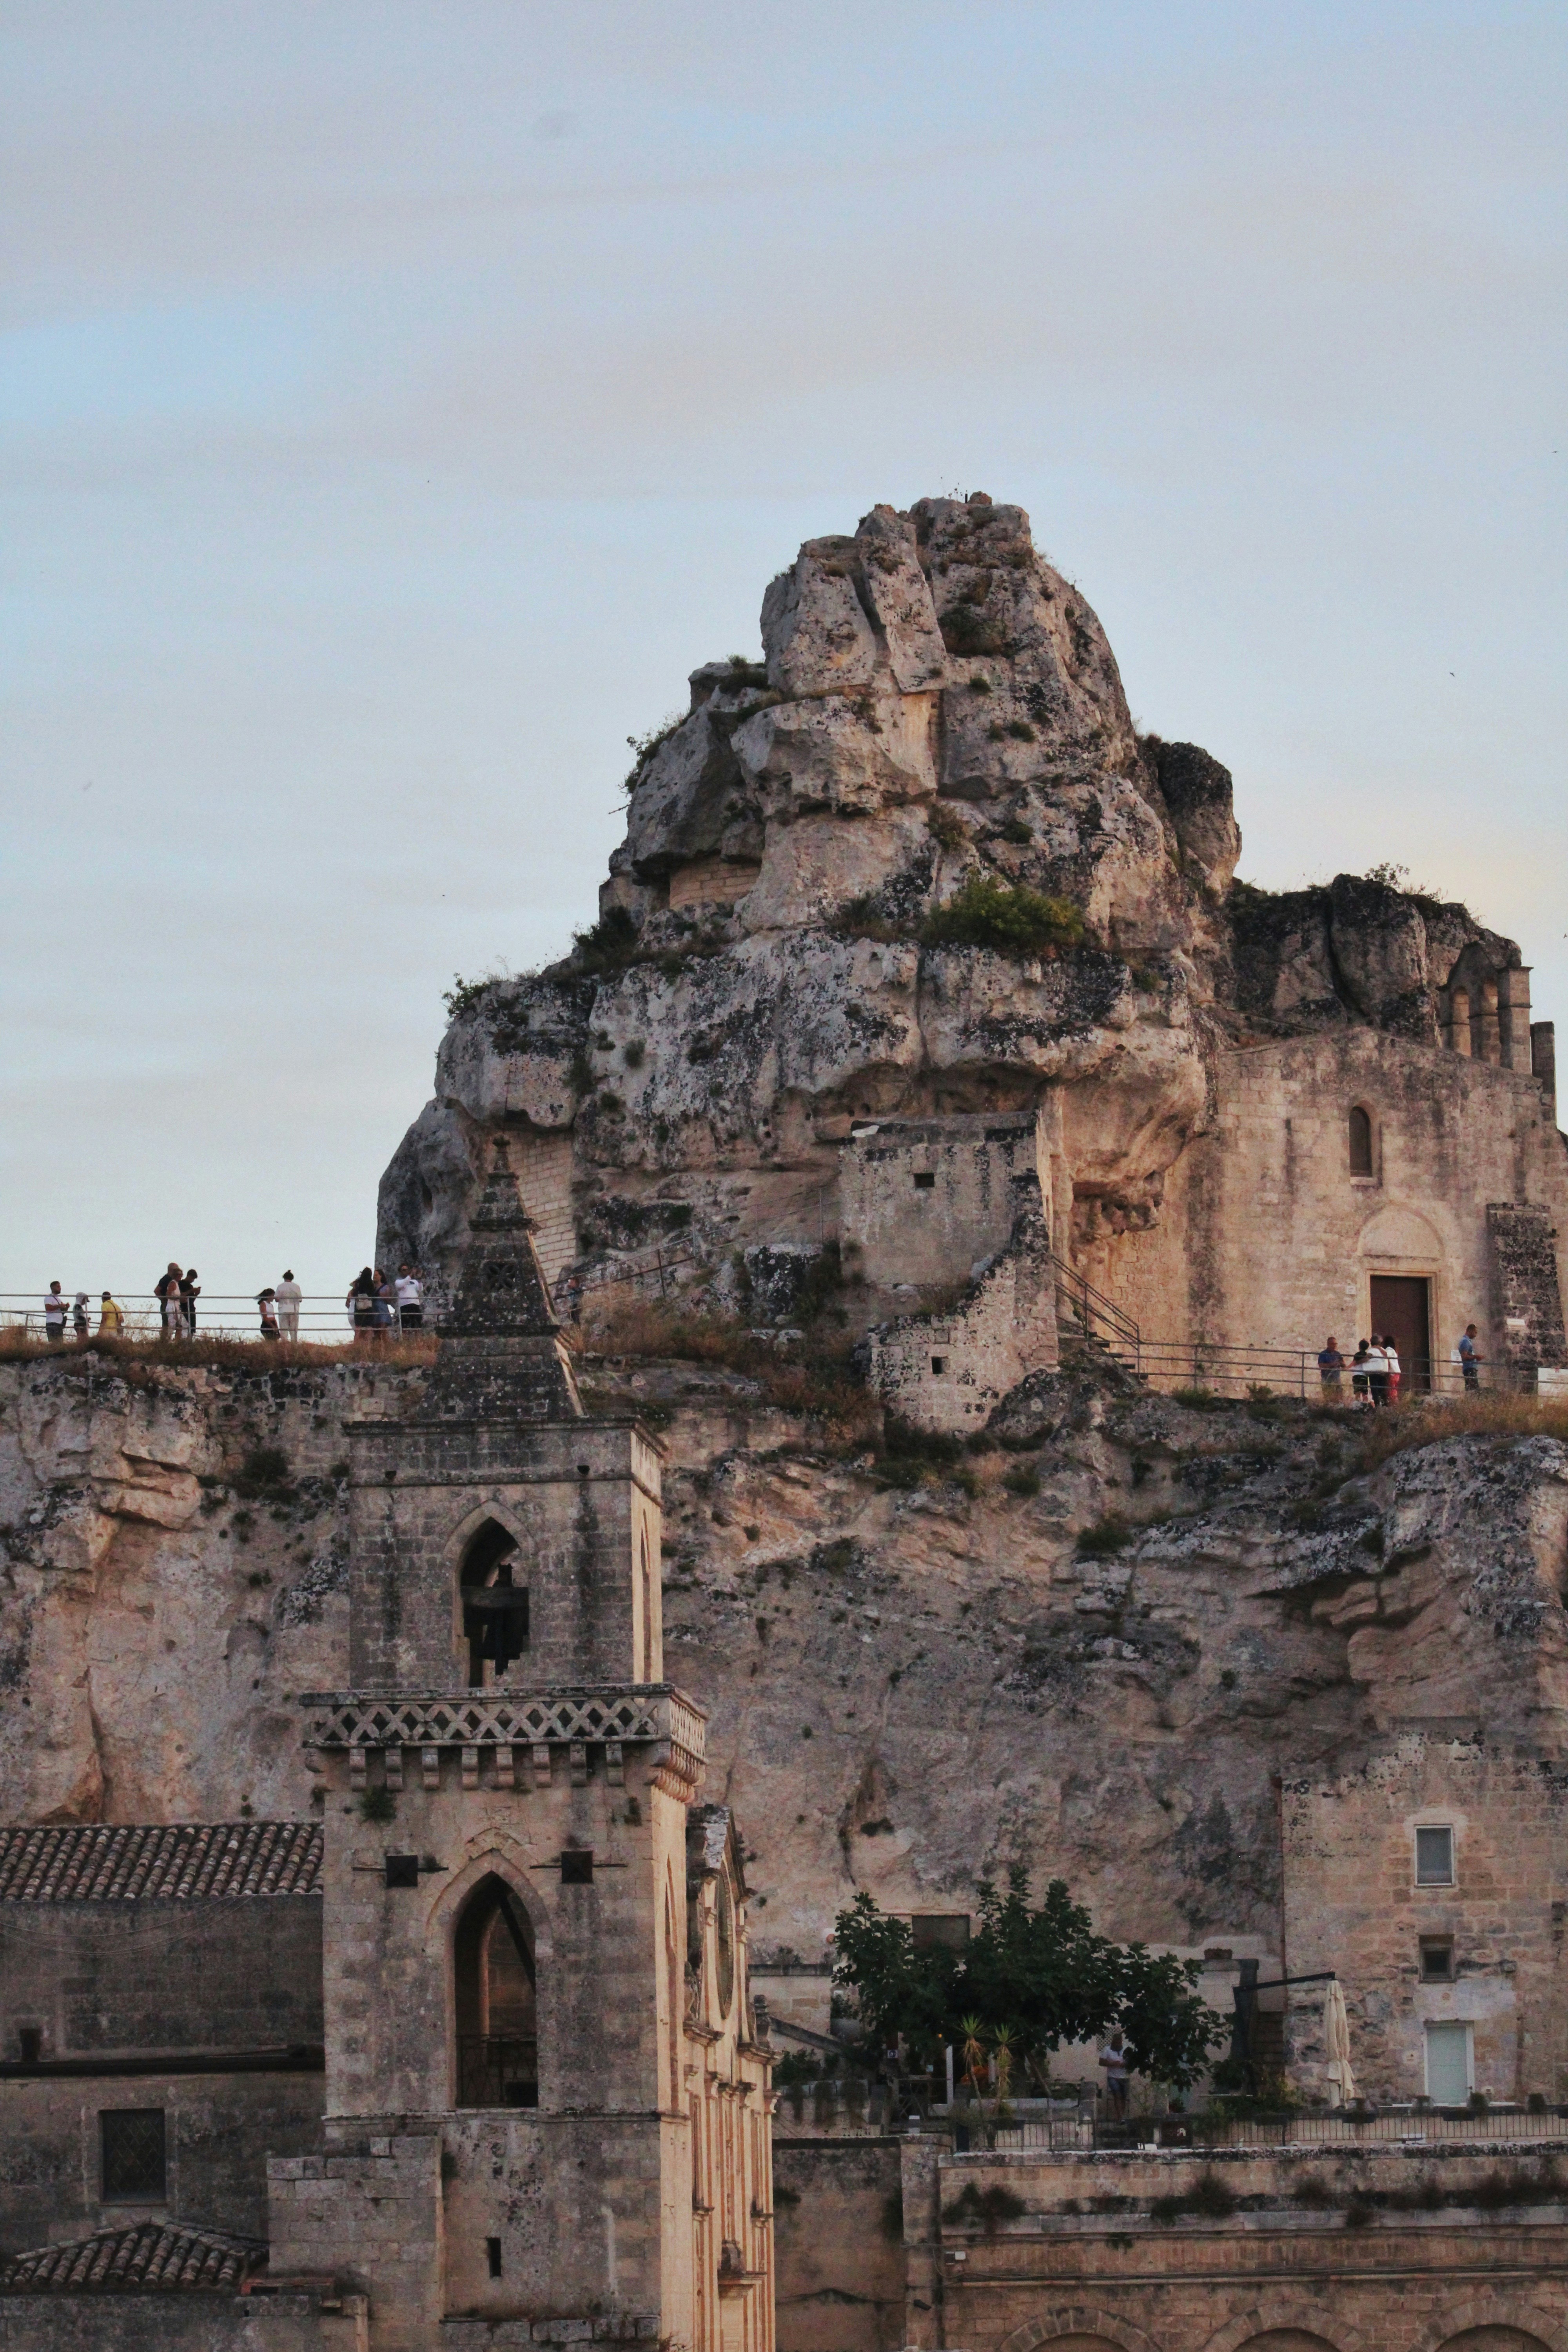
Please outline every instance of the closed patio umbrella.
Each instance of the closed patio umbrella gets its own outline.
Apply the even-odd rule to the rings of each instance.
[[[1357,2096],[1351,2062],[1348,2014],[1342,1987],[1337,1979],[1329,1983],[1324,2006],[1324,2025],[1327,2053],[1327,2077],[1339,2105],[1347,2105]]]

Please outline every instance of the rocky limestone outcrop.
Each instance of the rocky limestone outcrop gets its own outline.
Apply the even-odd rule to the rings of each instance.
[[[1561,1761],[1568,1752],[1568,1447],[1554,1438],[1436,1437],[1365,1471],[1358,1427],[1289,1404],[1196,1410],[1085,1365],[1037,1375],[1002,1416],[1007,1444],[951,1464],[826,1449],[814,1428],[722,1368],[629,1360],[584,1366],[594,1402],[647,1411],[668,1445],[664,1581],[667,1672],[710,1711],[709,1795],[735,1808],[749,1834],[755,1946],[816,1955],[838,1907],[861,1885],[895,1908],[968,1909],[978,1874],[1015,1858],[1068,1877],[1113,1930],[1191,1945],[1212,1934],[1268,1934],[1279,1895],[1274,1773],[1346,1772],[1405,1729]],[[415,1408],[419,1370],[167,1370],[135,1385],[47,1360],[0,1370],[1,1654],[0,1812],[7,1820],[309,1817],[312,1806],[295,1694],[342,1683],[347,1651],[342,1417]]]
[[[689,711],[639,758],[597,925],[551,971],[464,991],[438,1056],[436,1096],[406,1134],[381,1188],[380,1256],[422,1262],[440,1296],[467,1240],[467,1211],[489,1132],[517,1138],[525,1195],[553,1187],[555,1238],[542,1246],[548,1269],[680,1238],[685,1279],[710,1305],[734,1296],[724,1268],[749,1246],[816,1246],[833,1236],[838,1152],[852,1120],[1028,1108],[1057,1090],[1068,1197],[1058,1231],[1117,1232],[1157,1221],[1169,1171],[1205,1121],[1212,1058],[1235,1040],[1350,1021],[1432,1043],[1453,1024],[1444,990],[1463,956],[1505,971],[1520,955],[1465,913],[1372,879],[1274,897],[1233,883],[1240,843],[1228,771],[1201,748],[1135,734],[1110,646],[1083,594],[1037,552],[1023,510],[979,497],[872,509],[853,534],[811,540],[763,598],[763,662],[710,662],[691,673]],[[1059,902],[1073,920],[1034,946],[927,938],[931,918],[978,878]]]

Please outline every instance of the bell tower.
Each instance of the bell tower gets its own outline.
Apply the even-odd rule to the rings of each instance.
[[[451,1315],[422,1396],[408,1415],[351,1422],[351,1689],[306,1697],[324,1796],[326,2146],[321,2158],[276,2159],[270,2168],[273,2272],[350,2270],[369,2293],[372,2352],[453,2345],[452,2321],[591,2319],[595,2339],[671,2339],[698,2352],[772,2352],[772,2269],[766,2051],[758,2045],[743,1970],[744,1894],[736,1839],[725,1847],[728,1892],[691,1880],[688,1813],[700,1788],[705,1724],[700,1709],[664,1680],[659,1602],[661,1451],[641,1425],[586,1415],[503,1142],[497,1142]],[[692,2189],[718,2151],[739,2233],[715,2247]],[[741,1968],[723,1982],[710,1923],[731,1908],[741,1922]]]

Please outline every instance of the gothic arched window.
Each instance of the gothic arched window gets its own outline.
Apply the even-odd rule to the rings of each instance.
[[[456,2105],[470,2108],[537,2106],[538,2103],[537,1984],[531,1928],[520,1897],[499,1877],[491,1874],[474,1889],[459,1916],[452,1945],[458,2086]]]
[[[468,1646],[469,1685],[477,1688],[497,1681],[512,1661],[524,1654],[529,1646],[530,1622],[528,1587],[513,1580],[518,1562],[518,1543],[507,1529],[492,1519],[479,1529],[465,1551],[459,1576],[463,1634]]]
[[[1370,1177],[1373,1175],[1373,1132],[1371,1116],[1363,1107],[1356,1106],[1350,1110],[1348,1123],[1350,1166],[1350,1173],[1355,1177]]]

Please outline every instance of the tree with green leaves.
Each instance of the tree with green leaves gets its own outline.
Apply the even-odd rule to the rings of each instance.
[[[1088,1908],[1073,1902],[1065,1881],[1052,1880],[1039,1906],[1030,1905],[1026,1871],[1014,1864],[1004,1893],[989,1879],[978,1885],[978,1927],[966,1946],[916,1948],[910,1925],[883,1913],[864,1892],[837,1918],[835,1983],[853,1997],[863,2022],[883,2050],[902,2045],[913,2070],[940,2069],[945,2046],[1006,2049],[1012,2064],[1042,2089],[1048,2081],[1051,2054],[1063,2043],[1087,2040],[1121,2026],[1131,2045],[1138,2073],[1175,2088],[1187,2088],[1228,2033],[1229,2024],[1198,1998],[1198,1964],[1152,1953],[1142,1944],[1120,1945],[1095,1932]]]

